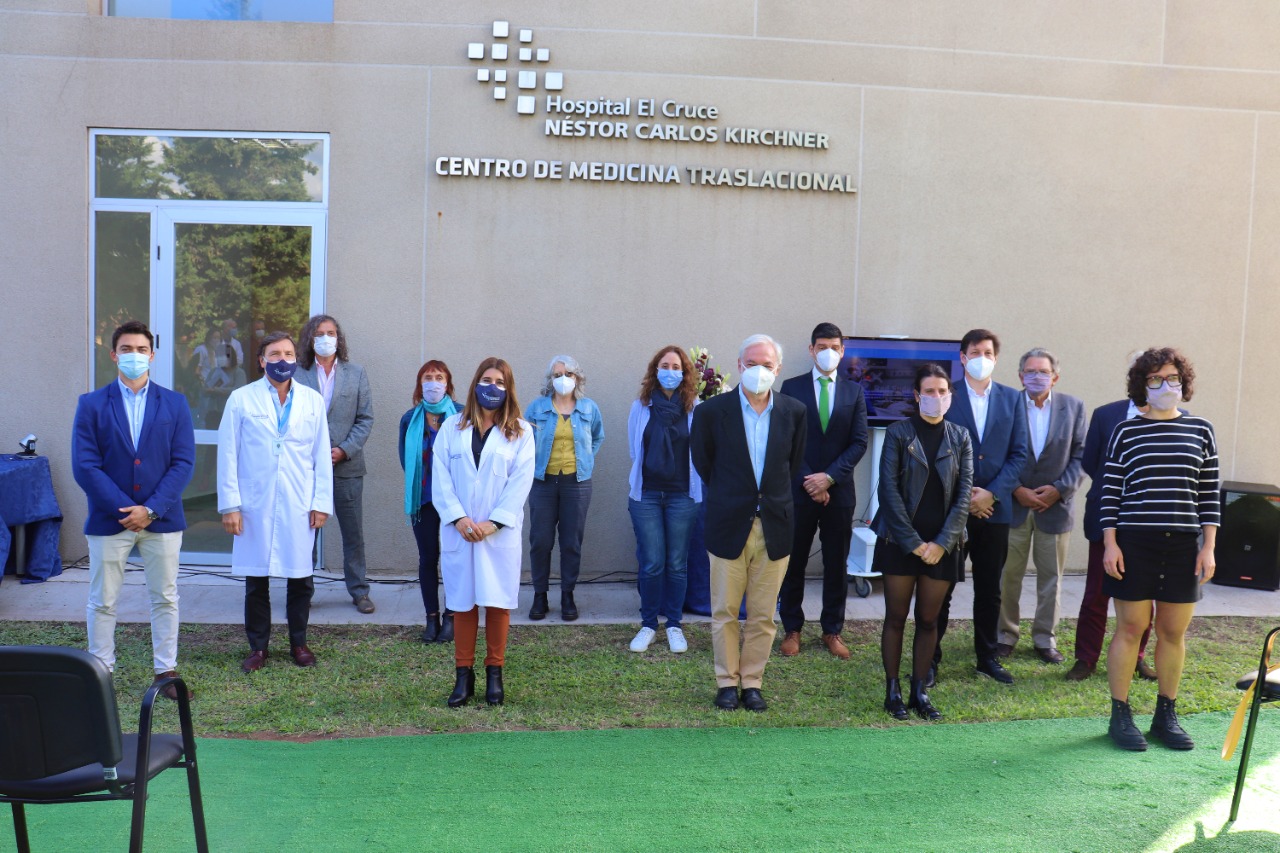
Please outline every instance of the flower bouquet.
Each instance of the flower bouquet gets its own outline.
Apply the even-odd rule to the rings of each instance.
[[[705,347],[694,347],[689,350],[689,354],[694,364],[694,369],[697,376],[698,400],[704,401],[730,390],[729,385],[730,374],[711,365],[711,355]]]

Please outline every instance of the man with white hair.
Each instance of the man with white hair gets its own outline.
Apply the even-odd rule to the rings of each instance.
[[[710,556],[713,649],[718,690],[714,705],[724,710],[766,711],[767,705],[761,693],[762,678],[776,632],[774,612],[793,541],[793,478],[803,465],[807,425],[806,406],[798,400],[770,391],[781,369],[782,350],[768,335],[754,335],[743,341],[737,362],[742,381],[735,392],[717,396],[694,409],[690,441],[691,459],[704,484],[705,540]],[[740,630],[738,614],[745,593],[747,613],[745,624]]]

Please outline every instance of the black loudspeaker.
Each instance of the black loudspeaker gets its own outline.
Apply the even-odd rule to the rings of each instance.
[[[1222,516],[1215,552],[1217,566],[1213,583],[1271,591],[1280,589],[1280,488],[1265,484],[1223,482],[1221,496]]]

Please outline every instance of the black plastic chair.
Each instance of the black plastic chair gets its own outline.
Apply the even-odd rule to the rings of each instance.
[[[18,851],[29,853],[24,805],[110,800],[132,800],[130,851],[141,851],[149,780],[170,767],[184,767],[187,775],[197,851],[208,852],[189,702],[185,685],[179,677],[154,683],[143,697],[137,735],[122,734],[111,672],[98,658],[82,650],[55,646],[0,646],[0,802],[11,803]],[[176,684],[181,735],[151,734],[152,706],[160,690],[168,684]]]
[[[1233,823],[1237,817],[1257,720],[1262,703],[1280,701],[1280,668],[1272,670],[1271,655],[1274,638],[1280,634],[1280,627],[1276,627],[1268,633],[1263,643],[1259,669],[1239,679],[1236,686],[1242,690],[1247,690],[1258,682],[1260,674],[1264,677],[1253,693],[1229,819]]]

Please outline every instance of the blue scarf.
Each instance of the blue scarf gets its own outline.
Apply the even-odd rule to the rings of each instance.
[[[405,475],[404,510],[410,525],[419,521],[422,502],[422,483],[424,475],[422,449],[427,426],[426,413],[440,415],[442,420],[457,412],[457,407],[453,400],[445,396],[438,403],[432,404],[422,401],[414,410],[406,430],[403,459]]]

